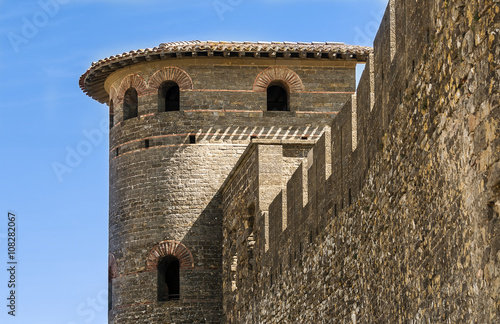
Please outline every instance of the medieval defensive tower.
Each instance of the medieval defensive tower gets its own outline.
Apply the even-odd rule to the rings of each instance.
[[[220,188],[251,140],[281,139],[313,144],[355,90],[355,65],[367,60],[370,49],[338,43],[192,42],[163,43],[158,47],[134,51],[111,57],[93,64],[80,80],[82,90],[95,100],[110,105],[110,154],[109,263],[110,323],[219,323],[223,321],[222,296],[222,252],[223,238]],[[304,151],[290,149],[285,153],[295,158]],[[266,183],[260,183],[260,189],[265,196]]]

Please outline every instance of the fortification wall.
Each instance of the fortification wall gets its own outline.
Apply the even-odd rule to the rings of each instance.
[[[324,134],[267,209],[256,209],[255,233],[259,233],[253,247],[256,273],[239,281],[235,290],[223,296],[227,323],[358,323],[395,323],[399,322],[426,323],[497,323],[500,318],[500,175],[499,78],[500,48],[499,44],[500,18],[499,1],[391,0],[374,43],[374,54],[367,64],[356,94],[343,108],[332,123],[330,132]],[[226,285],[244,270],[236,264],[234,271],[224,271],[223,280]],[[238,166],[232,177],[245,184],[256,176],[252,173],[240,174]],[[224,253],[224,264],[231,264],[233,256],[243,255],[246,246],[241,246],[230,254]],[[229,215],[224,208],[224,232]],[[223,200],[232,196],[223,192]]]

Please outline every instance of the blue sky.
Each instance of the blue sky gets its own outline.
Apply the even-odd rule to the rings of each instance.
[[[108,172],[107,106],[99,104],[82,93],[78,86],[78,79],[94,61],[113,55],[141,48],[153,47],[163,42],[186,40],[291,41],[338,41],[350,44],[371,45],[388,0],[196,0],[184,1],[162,0],[72,0],[10,1],[0,0],[0,142],[2,146],[0,212],[0,269],[7,269],[7,213],[12,210],[17,216],[18,227],[17,248],[17,317],[7,316],[8,271],[0,271],[0,323],[54,324],[107,323],[107,250]]]

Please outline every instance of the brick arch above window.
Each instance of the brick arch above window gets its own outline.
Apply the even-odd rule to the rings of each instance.
[[[193,83],[191,78],[187,72],[177,67],[166,67],[154,73],[149,80],[148,85],[152,93],[156,93],[161,84],[166,81],[172,81],[178,84],[180,90],[189,90],[193,89]]]
[[[147,94],[147,85],[144,79],[140,76],[136,74],[131,74],[124,78],[116,90],[112,89],[110,91],[111,98],[113,98],[112,92],[114,92],[116,97],[116,101],[123,102],[124,97],[125,93],[129,88],[133,88],[136,90],[139,97],[143,96]]]
[[[263,71],[259,74],[254,82],[253,91],[258,92],[265,92],[269,86],[273,82],[280,81],[287,85],[290,92],[299,92],[304,90],[304,86],[299,76],[295,72],[288,68],[284,67],[270,67]]]
[[[194,262],[193,257],[191,253],[186,246],[179,242],[171,240],[167,240],[159,243],[151,249],[148,255],[146,263],[146,270],[153,270],[157,269],[157,266],[163,257],[170,255],[175,256],[179,260],[180,268],[181,270],[186,269],[190,269],[194,268]]]
[[[111,253],[109,253],[108,258],[108,280],[111,280],[117,277],[118,275],[118,269],[116,260],[115,256]]]

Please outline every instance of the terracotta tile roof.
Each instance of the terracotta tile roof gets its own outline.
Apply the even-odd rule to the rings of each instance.
[[[315,59],[319,58],[326,59],[346,59],[364,62],[372,51],[371,47],[347,45],[343,43],[333,42],[251,42],[200,41],[196,40],[179,42],[163,43],[157,47],[135,50],[109,57],[92,63],[91,67],[80,77],[79,84],[84,93],[102,103],[108,102],[108,95],[104,88],[104,81],[111,73],[123,67],[147,61],[159,60],[168,58],[202,56],[216,56],[261,57],[310,58]]]

